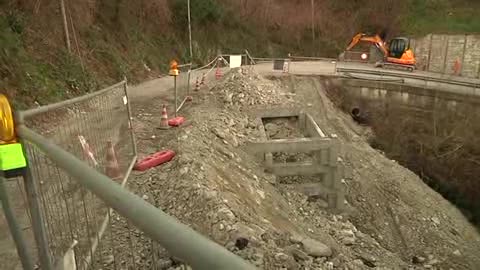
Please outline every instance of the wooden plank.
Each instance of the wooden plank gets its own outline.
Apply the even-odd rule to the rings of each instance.
[[[290,163],[277,163],[272,165],[270,169],[272,173],[278,176],[284,176],[305,175],[311,175],[324,174],[329,171],[328,167],[308,162],[292,162]]]

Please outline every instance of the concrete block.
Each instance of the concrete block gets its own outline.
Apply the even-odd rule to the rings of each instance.
[[[274,163],[270,170],[274,174],[278,176],[292,176],[299,175],[304,176],[311,175],[324,174],[328,172],[330,168],[323,166],[310,162],[293,162],[289,163]]]
[[[290,153],[309,152],[316,151],[324,149],[328,149],[331,145],[331,139],[327,138],[299,138],[295,139],[283,139],[271,140],[264,142],[249,142],[246,146],[247,151],[251,153],[270,153],[281,152]]]
[[[265,153],[265,166],[270,170],[273,165],[273,154],[271,153]]]
[[[330,166],[335,167],[337,164],[338,155],[339,147],[339,140],[337,139],[332,139],[332,144],[330,148],[329,149],[329,156],[328,163]]]
[[[254,114],[258,117],[263,118],[271,118],[292,117],[297,117],[299,116],[301,112],[301,108],[293,107],[276,107],[266,109],[265,108],[259,109],[255,109],[250,112]]]
[[[300,114],[298,116],[298,124],[297,126],[300,131],[305,135],[306,129],[306,113],[304,112],[300,112]]]

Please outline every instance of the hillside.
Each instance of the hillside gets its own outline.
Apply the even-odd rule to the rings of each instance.
[[[143,0],[139,1],[109,0],[72,1],[64,0],[71,48],[71,53],[66,48],[60,1],[18,0],[0,0],[0,88],[13,98],[17,106],[22,107],[43,104],[94,90],[121,79],[124,75],[136,82],[164,73],[169,60],[174,57],[183,62],[189,62],[186,0]],[[280,56],[289,52],[306,55],[336,56],[355,32],[387,30],[390,35],[402,34],[421,35],[431,32],[480,32],[480,19],[473,13],[479,2],[463,0],[353,1],[314,0],[314,40],[312,36],[312,14],[311,1],[273,0],[191,0],[194,63],[201,63],[211,58],[219,52],[241,52],[245,49],[258,56]]]

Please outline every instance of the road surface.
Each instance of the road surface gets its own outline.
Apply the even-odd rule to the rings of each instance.
[[[370,64],[347,62],[317,61],[303,61],[301,62],[291,62],[288,74],[299,75],[315,75],[332,76],[349,75],[359,79],[376,80],[395,80],[402,79],[404,85],[430,88],[436,90],[449,92],[459,94],[473,95],[480,96],[480,79],[470,78],[436,73],[417,70],[413,72],[376,68]],[[164,95],[165,91],[169,91],[172,96],[170,100],[173,100],[173,81],[172,77],[162,77],[135,86],[130,88],[130,95],[134,100],[154,97],[160,95]],[[266,63],[260,63],[254,66],[255,70],[262,75],[285,75],[283,71],[273,70],[273,63],[268,62]],[[201,79],[201,76],[209,70],[200,70],[191,73],[191,89],[193,89],[196,77]],[[213,70],[207,74],[206,82],[211,83],[215,81],[215,71]],[[178,86],[185,86],[186,78],[186,73],[180,76]],[[358,72],[336,72],[337,68],[355,70]],[[425,77],[435,80],[447,80],[451,82],[425,81]],[[381,72],[383,75],[364,74],[365,71],[370,72]],[[179,90],[179,99],[182,100],[185,93]],[[222,72],[225,73],[228,69],[223,67]],[[466,82],[467,85],[458,85]],[[472,86],[467,84],[477,84]]]

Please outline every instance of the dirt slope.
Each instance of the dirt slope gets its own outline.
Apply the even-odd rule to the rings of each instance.
[[[403,269],[409,266],[413,255],[426,258],[418,267],[442,266],[438,269],[474,269],[475,259],[480,254],[478,234],[453,207],[423,184],[416,176],[369,147],[356,133],[354,124],[331,105],[324,95],[315,92],[322,87],[318,81],[294,79],[294,89],[276,81],[271,81],[254,74],[244,75],[234,70],[212,90],[203,89],[194,96],[194,101],[182,114],[190,120],[184,127],[164,131],[155,128],[159,125],[162,98],[151,99],[135,109],[135,116],[140,156],[164,149],[174,149],[178,154],[172,162],[143,173],[136,173],[131,181],[134,190],[154,204],[263,269],[371,269]],[[328,133],[337,133],[343,141],[343,158],[347,160],[352,172],[346,182],[348,203],[352,206],[350,214],[336,215],[325,210],[322,202],[310,201],[292,185],[283,183],[271,175],[265,174],[255,158],[241,150],[246,141],[259,139],[258,123],[248,116],[254,108],[276,106],[298,106],[307,99],[311,106],[307,108]],[[457,248],[460,256],[451,255]]]

